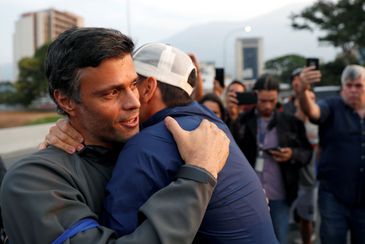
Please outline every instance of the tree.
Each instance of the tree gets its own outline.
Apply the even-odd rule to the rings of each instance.
[[[312,5],[306,8],[299,13],[291,15],[292,25],[293,29],[314,31],[316,28],[325,34],[319,37],[319,41],[328,43],[335,47],[341,48],[347,64],[351,62],[351,58],[354,54],[357,56],[358,62],[363,63],[365,60],[365,0],[340,0],[335,2],[330,0],[319,0]]]
[[[286,83],[290,83],[290,77],[293,71],[297,68],[303,68],[306,64],[306,58],[302,56],[298,55],[286,55],[280,57],[274,58],[265,62],[265,69],[272,73],[278,79],[282,82]],[[343,55],[339,55],[335,60],[327,63],[320,64],[320,70],[322,74],[322,78],[320,83],[316,83],[315,86],[336,85],[340,85],[340,80],[341,74],[347,63],[349,56],[346,60]],[[355,59],[353,56],[350,62],[355,63]]]
[[[37,49],[33,57],[30,58],[28,57],[21,59],[18,64],[19,66],[19,77],[16,83],[17,95],[18,102],[26,106],[30,105],[33,100],[47,93],[47,80],[44,75],[43,69],[43,65],[45,57],[49,44],[46,44],[41,47]]]
[[[16,90],[14,84],[9,81],[7,82],[0,82],[0,104],[11,104],[14,98],[15,90]]]
[[[265,62],[265,69],[271,71],[281,82],[288,83],[290,82],[290,76],[294,69],[304,67],[306,63],[305,58],[305,57],[299,55],[289,54],[291,55],[287,55],[271,59]]]
[[[328,85],[335,85],[340,86],[341,84],[341,80],[340,82],[342,72],[348,63],[348,62],[353,63],[357,62],[356,61],[353,56],[351,61],[351,57],[346,57],[339,55],[335,60],[324,64],[320,66],[320,68],[322,75],[321,82],[315,85],[321,86]]]

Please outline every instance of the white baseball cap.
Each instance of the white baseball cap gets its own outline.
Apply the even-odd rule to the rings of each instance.
[[[159,81],[182,89],[189,94],[190,96],[194,88],[188,83],[188,79],[192,71],[196,72],[196,69],[190,57],[182,51],[176,48],[163,43],[148,43],[138,48],[133,54],[133,58],[135,66],[136,72],[140,75],[147,77],[154,77]]]

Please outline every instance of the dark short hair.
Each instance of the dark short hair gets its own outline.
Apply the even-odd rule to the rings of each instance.
[[[223,104],[222,100],[214,93],[207,93],[201,98],[199,102],[200,104],[204,104],[204,102],[209,101],[213,102],[217,104],[221,113],[222,118],[220,118],[224,121],[226,121],[226,111]]]
[[[302,68],[296,68],[291,74],[290,79],[290,83],[292,83],[295,77],[300,76],[301,71],[302,73]]]
[[[182,89],[162,82],[158,81],[158,86],[161,92],[163,103],[168,107],[184,106],[190,104],[193,100],[189,94]],[[197,79],[195,70],[192,70],[188,78],[188,82],[192,87],[196,87],[195,86]]]
[[[81,102],[79,91],[79,69],[87,67],[98,67],[102,61],[110,58],[123,57],[133,52],[134,45],[131,39],[115,29],[97,28],[82,28],[74,27],[60,34],[56,40],[52,42],[48,49],[47,55],[45,61],[45,73],[48,80],[49,90],[50,95],[56,103],[59,113],[66,114],[59,106],[55,100],[53,94],[56,89],[60,90],[62,93],[78,102]]]
[[[242,86],[244,89],[245,92],[247,90],[245,84],[240,81],[235,79],[236,80],[231,81],[231,83],[227,86],[227,90],[229,90],[230,87],[235,84]]]
[[[259,91],[264,90],[277,90],[275,91],[279,92],[279,81],[277,80],[272,76],[268,74],[263,74],[265,75],[261,75],[257,80],[254,85],[253,90]]]

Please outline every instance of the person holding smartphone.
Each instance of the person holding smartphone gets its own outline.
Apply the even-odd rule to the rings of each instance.
[[[279,90],[279,83],[269,75],[263,75],[255,82],[254,89],[257,94],[257,100],[256,107],[245,113],[239,116],[232,128],[234,137],[237,143],[253,168],[254,168],[266,192],[269,202],[270,212],[273,223],[276,236],[281,244],[287,244],[287,239],[289,215],[289,208],[292,202],[296,199],[298,188],[299,169],[303,166],[309,163],[312,153],[312,149],[306,137],[305,131],[303,123],[293,116],[280,112],[276,109],[277,105]]]
[[[246,87],[243,83],[238,80],[233,80],[227,87],[225,95],[225,104],[228,118],[227,119],[227,126],[231,126],[238,117],[240,113],[244,111],[244,106],[239,104],[237,100],[237,93],[242,93],[246,91]]]
[[[341,77],[342,90],[341,96],[328,98],[316,102],[310,99],[310,84],[321,81],[321,73],[313,67],[304,68],[300,76],[300,88],[299,99],[301,107],[310,120],[319,126],[319,137],[320,155],[317,178],[320,182],[319,187],[318,202],[321,220],[320,234],[321,244],[340,244],[347,242],[347,235],[350,230],[352,244],[365,244],[365,128],[364,124],[365,114],[365,68],[358,65],[348,65],[343,71]]]
[[[293,71],[290,79],[292,87],[293,93],[288,102],[285,103],[283,107],[285,112],[294,115],[304,123],[307,137],[314,150],[311,162],[306,166],[301,168],[299,175],[299,184],[298,197],[293,204],[295,220],[298,221],[303,244],[311,244],[314,236],[314,223],[317,210],[316,202],[317,200],[318,188],[316,180],[315,170],[318,151],[318,127],[310,122],[308,118],[303,112],[300,106],[299,101],[300,83],[301,85],[300,74],[303,68],[298,68]],[[315,95],[313,91],[310,91],[310,95],[311,99],[315,100]]]

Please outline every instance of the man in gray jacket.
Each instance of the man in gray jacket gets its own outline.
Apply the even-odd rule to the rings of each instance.
[[[177,180],[155,194],[141,207],[140,212],[146,219],[133,234],[116,239],[112,230],[98,224],[98,217],[101,211],[105,185],[110,177],[118,154],[124,142],[138,132],[139,97],[136,85],[137,77],[131,57],[133,43],[129,38],[114,30],[98,28],[73,28],[63,33],[50,45],[46,60],[46,74],[49,81],[49,93],[56,103],[60,112],[66,115],[73,126],[84,135],[84,149],[77,153],[70,155],[52,146],[23,159],[10,169],[5,177],[1,191],[1,203],[5,228],[11,243],[61,243],[65,241],[79,243],[191,243],[200,224],[216,182],[217,175],[227,159],[229,140],[213,125],[204,120],[196,131],[190,132],[183,131],[173,119],[169,118],[165,121],[177,142],[182,158],[191,165],[183,165],[177,175]],[[206,136],[217,138],[205,142]]]
[[[1,156],[0,157],[0,186],[1,186],[3,178],[6,172],[5,164],[4,163]],[[1,244],[3,240],[4,241],[5,238],[5,234],[3,228],[3,224],[1,216],[1,207],[0,210],[0,242]]]

